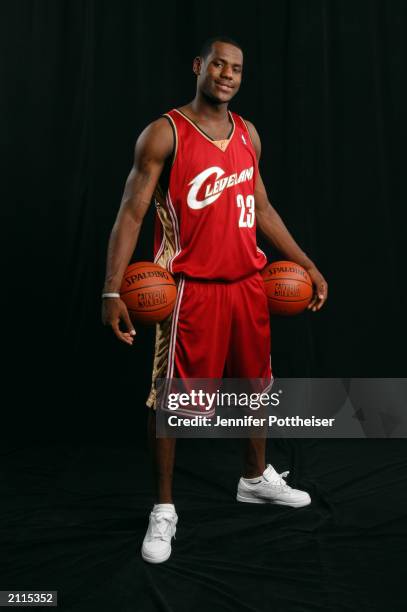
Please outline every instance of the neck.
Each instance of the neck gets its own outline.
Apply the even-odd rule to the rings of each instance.
[[[193,113],[205,120],[214,121],[224,121],[228,116],[228,102],[223,102],[217,103],[210,99],[200,92],[197,92],[196,96],[190,104],[190,107]]]

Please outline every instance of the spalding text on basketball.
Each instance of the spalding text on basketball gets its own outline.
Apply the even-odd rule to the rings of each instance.
[[[302,267],[298,267],[294,265],[274,265],[268,268],[265,273],[271,276],[281,273],[289,272],[296,273],[306,278],[308,277],[307,273]]]
[[[149,278],[153,278],[155,277],[162,278],[167,280],[171,277],[164,271],[163,272],[159,271],[149,271],[145,272],[137,273],[127,277],[125,280],[128,287],[135,282]]]

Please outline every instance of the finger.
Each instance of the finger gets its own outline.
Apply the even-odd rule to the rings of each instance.
[[[319,300],[316,306],[316,310],[320,310],[324,304],[326,300],[326,299],[325,295],[323,298]]]
[[[327,286],[323,283],[320,287],[318,294],[318,299],[316,304],[314,310],[320,310],[325,302],[327,298]]]
[[[119,327],[119,322],[116,320],[111,323],[111,326],[117,338],[127,344],[132,345],[133,343],[133,337],[128,333],[121,332],[120,328]]]
[[[310,303],[309,303],[307,308],[310,309],[315,305],[317,299],[317,295],[318,294],[314,293],[311,299]]]
[[[122,334],[123,339],[125,339],[128,344],[132,345],[134,340],[134,336],[127,332],[121,332]]]
[[[319,310],[321,308],[323,301],[321,301],[318,297],[318,299],[313,307],[313,309],[312,309],[314,312]]]
[[[321,293],[322,292],[323,282],[322,283],[317,281],[318,280],[313,279],[313,295],[309,304],[307,308],[314,311],[317,303]]]
[[[131,336],[135,336],[136,335],[136,331],[131,320],[127,310],[127,308],[123,311],[122,316],[123,320],[127,328],[128,332]]]

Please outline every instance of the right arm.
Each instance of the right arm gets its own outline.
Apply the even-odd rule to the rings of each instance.
[[[128,176],[119,210],[109,239],[107,256],[106,273],[103,292],[119,292],[123,276],[136,246],[143,220],[151,201],[156,186],[167,158],[171,155],[173,148],[173,134],[171,126],[166,118],[159,118],[144,129],[137,140],[135,147],[134,164]],[[119,298],[105,298],[102,302],[102,321],[104,325],[110,325],[118,338],[128,344],[132,344],[135,331],[124,302]],[[119,325],[121,319],[127,328],[128,332],[121,332]]]

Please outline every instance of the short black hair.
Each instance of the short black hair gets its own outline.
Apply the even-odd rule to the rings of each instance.
[[[243,52],[241,45],[235,40],[225,35],[221,35],[217,36],[214,36],[206,40],[202,45],[198,55],[204,59],[211,53],[212,49],[212,45],[216,42],[222,42],[230,44],[238,48]]]

